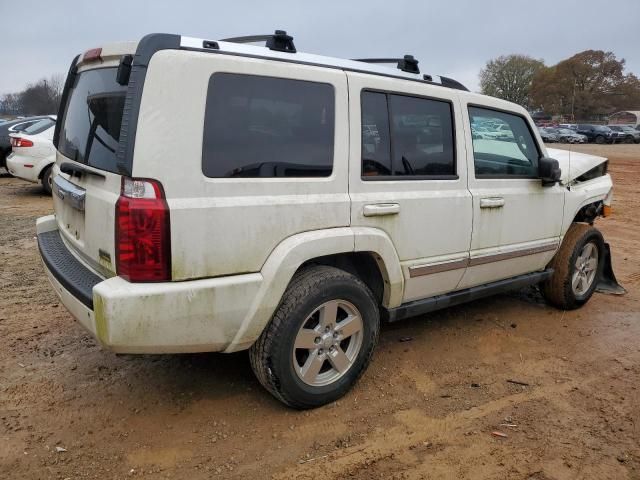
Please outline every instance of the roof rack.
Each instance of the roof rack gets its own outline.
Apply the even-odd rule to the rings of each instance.
[[[404,55],[404,58],[372,58],[354,59],[352,60],[368,63],[384,63],[388,64],[393,63],[397,63],[397,68],[402,71],[410,73],[419,74],[420,72],[418,65],[419,61],[412,56],[414,55]]]
[[[257,35],[234,37],[223,39],[221,41],[236,43],[252,43],[264,41],[265,42],[265,46],[271,50],[292,53],[296,53],[297,51],[293,42],[293,37],[289,35],[283,30],[275,30],[274,34],[266,35]]]

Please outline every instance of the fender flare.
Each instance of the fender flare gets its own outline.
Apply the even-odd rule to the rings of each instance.
[[[382,274],[384,282],[384,306],[390,308],[400,305],[403,293],[404,279],[397,253],[388,235],[377,228],[342,227],[323,230],[304,232],[289,237],[276,246],[267,259],[261,270],[263,281],[253,300],[246,316],[232,341],[224,351],[228,353],[245,349],[252,345],[262,332],[275,312],[290,281],[295,273],[302,264],[317,257],[350,252],[372,252]]]

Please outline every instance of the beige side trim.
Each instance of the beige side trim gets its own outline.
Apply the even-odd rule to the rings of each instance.
[[[527,256],[554,250],[558,247],[558,242],[553,242],[555,243],[540,246],[527,248],[503,253],[474,257],[469,260],[469,266],[474,266],[516,258],[524,256]]]
[[[547,252],[557,249],[559,242],[550,243],[550,244],[516,250],[508,252],[474,257],[468,259],[464,259],[432,264],[416,265],[409,268],[409,274],[411,278],[439,273],[474,266],[522,257]]]
[[[409,267],[410,278],[444,272],[457,269],[466,268],[469,260],[467,257],[463,259],[434,264],[418,265]]]

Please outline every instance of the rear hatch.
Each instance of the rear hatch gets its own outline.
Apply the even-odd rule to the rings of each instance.
[[[56,165],[54,172],[53,196],[56,218],[63,241],[79,259],[106,278],[116,274],[115,262],[114,213],[121,189],[122,169],[118,164],[117,155],[127,86],[116,81],[119,66],[123,57],[135,51],[136,44],[118,44],[112,46],[87,52],[79,59],[75,69],[70,72],[63,96],[63,104],[55,138],[57,150]]]

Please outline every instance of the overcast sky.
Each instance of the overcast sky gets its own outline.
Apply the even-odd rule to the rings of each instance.
[[[585,49],[609,50],[627,61],[627,70],[640,76],[640,1],[590,2],[578,0],[453,0],[443,1],[367,0],[271,1],[267,0],[201,1],[158,0],[154,1],[116,0],[97,2],[86,0],[32,0],[17,9],[19,3],[0,0],[0,16],[3,36],[0,45],[0,94],[20,90],[28,83],[55,73],[65,73],[71,60],[77,53],[112,41],[136,40],[145,34],[155,32],[175,33],[212,39],[251,34],[271,33],[275,29],[284,29],[294,36],[297,50],[346,58],[400,56],[410,53],[419,59],[422,72],[453,77],[472,90],[478,90],[478,72],[488,59],[505,54],[520,53],[543,59],[548,66]]]

